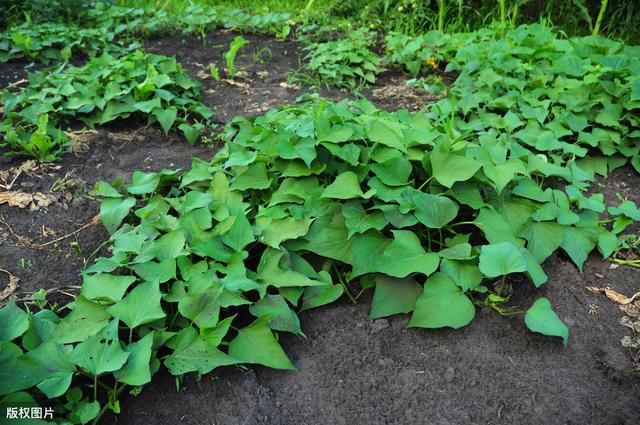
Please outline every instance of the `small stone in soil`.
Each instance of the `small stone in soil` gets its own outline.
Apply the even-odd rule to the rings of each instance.
[[[452,367],[448,367],[444,375],[444,377],[445,381],[449,382],[453,381],[453,380],[455,376],[455,369]]]
[[[389,323],[387,319],[377,319],[372,323],[371,328],[371,333],[375,334],[383,330],[384,329],[389,327]]]

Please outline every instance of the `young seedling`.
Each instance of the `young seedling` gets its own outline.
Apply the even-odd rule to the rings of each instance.
[[[244,46],[250,42],[241,36],[236,36],[230,44],[228,51],[224,53],[224,57],[226,65],[226,71],[227,75],[231,78],[235,77],[239,71],[239,69],[236,65],[235,61],[238,53],[240,49]]]

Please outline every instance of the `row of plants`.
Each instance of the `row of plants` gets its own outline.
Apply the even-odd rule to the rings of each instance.
[[[207,30],[224,27],[245,31],[274,34],[285,38],[289,32],[288,14],[269,13],[254,15],[235,9],[223,9],[191,4],[180,16],[172,16],[155,8],[137,8],[97,2],[92,8],[82,9],[82,27],[75,23],[50,22],[36,23],[27,18],[26,22],[12,26],[0,34],[0,63],[24,57],[47,65],[64,64],[28,75],[29,86],[16,92],[7,89],[1,93],[4,118],[0,123],[1,147],[6,156],[31,156],[43,162],[57,161],[71,142],[62,128],[69,128],[81,123],[91,127],[127,117],[146,117],[149,124],[158,122],[166,133],[171,129],[178,129],[190,144],[199,139],[204,129],[215,127],[209,119],[213,112],[202,103],[200,86],[173,59],[136,50],[141,46],[139,39],[177,28],[186,33],[198,33],[204,38]],[[238,50],[247,41],[238,36],[225,56],[230,77],[235,74],[234,58]],[[90,58],[83,66],[67,66],[66,62],[79,57]]]
[[[451,89],[463,114],[473,113],[481,120],[499,120],[488,126],[511,131],[516,129],[525,143],[531,143],[537,135],[544,135],[540,145],[546,143],[552,151],[564,142],[565,153],[584,156],[584,149],[575,150],[574,137],[591,146],[607,143],[610,151],[620,144],[625,156],[633,158],[634,165],[638,168],[637,150],[631,142],[638,137],[637,130],[631,130],[628,138],[624,129],[637,127],[637,118],[626,112],[634,109],[640,93],[637,65],[638,48],[598,37],[561,39],[550,28],[537,24],[503,32],[498,27],[465,34],[446,35],[435,31],[416,37],[390,33],[385,40],[386,56],[374,54],[375,34],[364,29],[349,32],[345,38],[323,42],[310,42],[305,49],[308,53],[302,80],[313,85],[323,84],[355,89],[374,82],[386,63],[402,67],[415,77],[439,67],[439,63],[447,63],[447,71],[467,70],[459,76]],[[215,20],[216,16],[192,11],[184,16]],[[628,101],[621,106],[612,101],[629,92]],[[125,15],[125,8],[114,10],[109,18]],[[25,124],[33,128],[40,120],[32,116]],[[566,99],[578,95],[582,99],[568,106]],[[573,106],[583,108],[568,115],[562,111]],[[597,120],[595,127],[584,123],[585,119]],[[584,108],[590,108],[591,118],[582,113]],[[619,126],[619,120],[632,120],[625,126]],[[197,133],[188,129],[191,143]],[[555,83],[547,89],[541,86],[550,81]],[[117,19],[113,23],[119,26],[127,26]],[[559,65],[552,62],[562,57]],[[509,115],[494,114],[508,111]],[[50,119],[50,127],[57,119]],[[12,124],[5,121],[4,128]]]
[[[46,64],[68,61],[73,57],[87,57],[91,58],[106,52],[115,55],[120,55],[124,52],[133,50],[140,47],[139,39],[176,30],[189,34],[199,34],[204,39],[207,32],[222,28],[226,28],[249,32],[275,35],[283,39],[290,33],[290,15],[279,13],[251,14],[238,9],[224,9],[194,4],[189,6],[175,17],[164,11],[149,7],[147,8],[109,5],[99,2],[95,6],[83,13],[82,25],[72,22],[50,22],[37,23],[30,20],[15,24],[0,33],[0,63],[23,57]]]
[[[449,117],[435,120],[430,112],[386,112],[363,100],[351,103],[320,101],[278,109],[253,119],[237,118],[224,129],[225,146],[211,162],[195,159],[190,170],[134,173],[130,184],[99,182],[92,194],[101,199],[100,218],[110,234],[108,254],[84,270],[82,288],[64,316],[64,308],[25,310],[11,302],[0,311],[0,393],[3,403],[36,403],[55,407],[59,423],[85,423],[97,420],[108,409],[119,413],[118,396],[127,389],[137,394],[162,365],[178,377],[190,372],[204,374],[224,365],[257,364],[280,369],[295,369],[278,342],[278,331],[303,336],[297,312],[329,304],[345,294],[355,300],[355,290],[374,290],[370,318],[411,313],[409,327],[459,328],[471,323],[478,307],[490,307],[502,314],[523,314],[519,307],[507,307],[511,292],[524,283],[511,276],[522,273],[538,288],[548,280],[541,263],[557,250],[565,251],[579,269],[595,247],[605,259],[618,247],[618,235],[629,222],[640,219],[640,210],[631,201],[605,206],[601,196],[582,191],[594,177],[590,165],[605,173],[625,162],[617,155],[555,165],[545,161],[546,152],[522,144],[513,134],[488,132],[478,135],[464,131],[469,122]],[[568,331],[545,297],[537,299],[523,317],[530,330],[568,340]],[[564,190],[556,189],[555,179],[565,180]]]
[[[179,130],[191,145],[197,141],[205,129],[211,130],[213,125],[209,119],[214,112],[201,102],[202,98],[200,84],[189,76],[175,58],[151,54],[138,50],[117,58],[105,53],[80,67],[70,66],[65,69],[47,70],[29,74],[29,85],[17,92],[5,91],[1,95],[5,118],[0,124],[0,134],[4,134],[4,141],[0,145],[8,156],[17,155],[35,156],[39,161],[55,161],[69,143],[68,137],[60,129],[76,125],[80,122],[87,126],[92,127],[128,117],[146,117],[148,124],[159,123],[166,135],[171,129]]]

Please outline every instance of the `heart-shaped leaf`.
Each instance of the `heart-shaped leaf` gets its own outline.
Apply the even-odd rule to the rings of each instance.
[[[563,344],[566,346],[568,342],[569,331],[567,327],[559,318],[553,310],[549,301],[547,298],[541,297],[535,301],[533,305],[528,309],[525,315],[525,323],[530,330],[550,336],[557,336],[563,338]]]

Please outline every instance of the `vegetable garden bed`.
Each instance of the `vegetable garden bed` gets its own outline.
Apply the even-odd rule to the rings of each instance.
[[[543,265],[549,281],[537,290],[524,276],[510,277],[509,283],[514,289],[510,304],[520,312],[516,317],[502,317],[488,307],[476,309],[476,319],[463,329],[405,329],[410,319],[404,315],[369,320],[373,291],[366,291],[355,304],[344,296],[338,302],[300,314],[300,328],[306,337],[282,333],[279,342],[299,372],[279,371],[252,365],[248,370],[226,367],[200,377],[188,374],[176,389],[176,380],[164,368],[136,395],[122,393],[120,416],[107,412],[103,423],[143,424],[206,423],[242,424],[319,423],[512,423],[537,424],[556,417],[558,423],[634,423],[640,416],[637,406],[640,386],[629,357],[633,350],[622,347],[619,342],[630,331],[618,323],[624,313],[603,295],[585,292],[585,286],[610,287],[626,295],[638,292],[639,269],[612,265],[593,252],[580,273],[569,257],[557,250]],[[209,160],[220,147],[190,146],[172,135],[164,136],[158,127],[144,127],[130,119],[81,135],[75,150],[54,165],[29,165],[20,172],[21,160],[1,158],[0,170],[8,172],[8,184],[17,176],[13,189],[51,194],[51,204],[45,207],[34,201],[22,208],[1,204],[0,264],[20,280],[18,295],[44,288],[50,291],[50,299],[64,305],[82,281],[78,271],[91,264],[96,255],[111,256],[101,245],[110,236],[93,218],[99,213],[98,204],[87,195],[98,181],[131,180],[132,173],[191,167],[191,156]],[[204,103],[218,113],[212,119],[221,125],[237,115],[260,116],[269,108],[289,104],[307,90],[287,82],[287,75],[297,68],[299,49],[296,43],[249,35],[251,50],[238,59],[247,74],[230,82],[216,83],[203,65],[218,60],[234,36],[225,32],[209,34],[206,47],[177,35],[148,42],[148,51],[175,55],[192,77],[202,82]],[[571,335],[566,349],[558,340],[529,332],[522,321],[524,313],[540,296],[550,299],[559,318],[567,325]],[[617,205],[617,194],[640,205],[640,178],[629,164],[598,180],[605,202]],[[375,99],[374,90],[394,86],[398,72],[385,73],[364,94],[388,111],[418,105],[431,99],[418,97],[411,102]],[[322,94],[335,100],[347,96],[337,89],[323,89]],[[244,311],[237,321],[246,327],[254,319]],[[361,288],[355,279],[345,287],[355,295]],[[397,177],[380,171],[375,175],[392,180]],[[326,197],[341,198],[347,195],[332,193]],[[377,228],[374,223],[360,233]],[[0,71],[14,68],[0,64]]]

